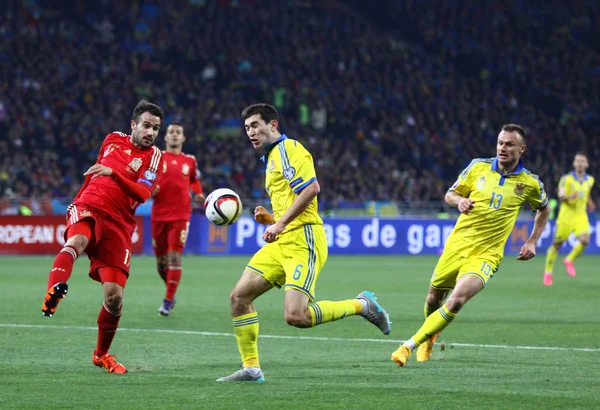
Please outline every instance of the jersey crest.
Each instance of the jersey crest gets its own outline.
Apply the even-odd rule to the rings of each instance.
[[[143,163],[143,161],[139,158],[135,158],[129,163],[129,167],[133,169],[136,173],[138,171]]]
[[[515,189],[514,190],[514,194],[520,197],[523,196],[525,188],[525,185],[521,183],[516,183]]]

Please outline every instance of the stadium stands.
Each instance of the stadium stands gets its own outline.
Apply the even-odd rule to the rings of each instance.
[[[58,198],[72,198],[82,181],[82,174],[93,161],[104,135],[113,130],[128,131],[132,107],[143,97],[164,106],[167,123],[176,119],[186,125],[186,151],[197,156],[206,190],[226,186],[238,191],[245,200],[258,203],[265,199],[262,168],[243,132],[239,115],[245,105],[262,100],[276,105],[282,116],[282,131],[304,143],[313,152],[322,189],[320,201],[324,208],[345,208],[375,200],[420,207],[433,203],[436,212],[447,188],[472,157],[494,156],[496,135],[504,122],[524,124],[530,135],[526,166],[540,175],[552,196],[559,176],[568,171],[575,151],[587,150],[595,174],[600,156],[599,50],[592,38],[600,33],[598,2],[577,0],[572,8],[557,2],[485,1],[486,7],[471,8],[472,3],[435,0],[383,2],[375,15],[356,2],[279,1],[275,2],[194,0],[189,2],[141,1],[130,9],[129,2],[27,1],[7,0],[0,15],[0,133],[0,212],[18,212],[17,198],[28,198],[35,213],[51,213]]]

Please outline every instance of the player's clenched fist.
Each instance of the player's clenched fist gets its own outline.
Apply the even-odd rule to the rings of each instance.
[[[273,215],[268,212],[263,206],[257,206],[255,209],[254,213],[254,217],[257,222],[264,225],[271,225],[275,223],[275,219]]]
[[[467,214],[471,212],[471,211],[474,207],[474,201],[470,199],[466,198],[462,198],[458,204],[458,210],[462,213]]]
[[[112,175],[113,171],[112,168],[99,164],[95,164],[87,170],[84,174],[86,176],[91,174],[93,179],[94,178],[101,176],[108,176]]]

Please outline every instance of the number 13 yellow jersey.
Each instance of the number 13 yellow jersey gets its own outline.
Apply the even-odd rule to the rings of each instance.
[[[474,209],[468,214],[461,214],[452,232],[449,237],[445,247],[466,258],[475,255],[489,260],[498,266],[503,256],[505,245],[524,202],[528,202],[534,210],[545,207],[548,201],[543,185],[538,176],[531,173],[520,162],[513,173],[504,175],[499,171],[497,158],[487,158],[485,159],[474,159],[466,169],[462,171],[457,180],[449,190],[457,193],[474,201]]]

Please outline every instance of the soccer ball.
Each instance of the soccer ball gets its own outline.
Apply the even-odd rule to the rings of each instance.
[[[233,190],[226,188],[219,188],[209,194],[204,203],[205,212],[206,216],[211,223],[219,226],[230,225],[237,221],[241,215],[242,211],[242,203],[238,195]]]

